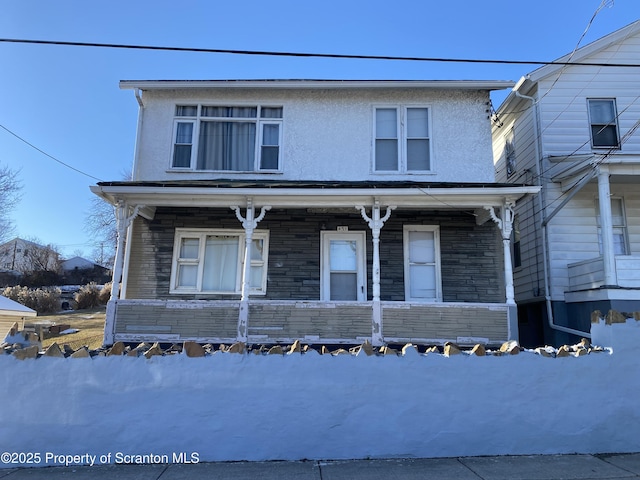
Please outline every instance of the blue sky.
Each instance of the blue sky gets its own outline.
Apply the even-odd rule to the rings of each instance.
[[[457,0],[438,1],[428,0],[362,1],[336,0],[305,2],[299,0],[189,1],[185,2],[120,0],[0,0],[0,38],[29,39],[249,50],[401,56],[551,61],[573,50],[602,0],[539,0],[532,2]],[[0,43],[0,124],[54,157],[100,180],[119,180],[132,166],[138,108],[132,92],[118,89],[120,79],[235,79],[276,78],[517,80],[536,66],[270,57]],[[56,245],[67,256],[80,249],[89,259],[96,242],[87,234],[85,219],[89,211],[93,179],[62,166],[0,128],[0,164],[19,170],[24,196],[12,215],[18,236]],[[595,18],[581,45],[591,42],[640,18],[639,0],[608,0]],[[505,93],[493,95],[496,109]]]

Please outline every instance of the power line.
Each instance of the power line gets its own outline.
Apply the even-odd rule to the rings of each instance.
[[[273,51],[225,49],[140,45],[122,44],[44,40],[22,39],[0,38],[0,42],[46,45],[104,48],[165,51],[207,53],[217,53],[241,55],[275,56],[290,57],[321,58],[351,59],[374,60],[403,61],[436,62],[461,63],[480,63],[526,65],[575,65],[609,67],[640,67],[640,64],[633,64],[617,63],[611,64],[592,62],[572,62],[554,61],[522,60],[478,59],[430,57],[396,56],[348,54]]]
[[[26,140],[4,126],[5,125],[0,124],[0,127],[18,139],[39,152],[65,167],[70,169],[74,171],[97,181],[103,181],[96,177],[82,171],[54,157]]]

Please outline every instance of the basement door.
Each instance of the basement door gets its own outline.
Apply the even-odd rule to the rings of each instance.
[[[366,237],[365,232],[321,232],[321,301],[366,301],[366,268],[365,245]]]

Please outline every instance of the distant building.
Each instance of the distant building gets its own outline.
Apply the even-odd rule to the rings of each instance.
[[[104,283],[110,280],[111,273],[110,269],[96,263],[80,256],[76,256],[69,259],[61,261],[60,265],[65,284],[84,284],[92,282],[100,283]]]
[[[19,272],[23,274],[38,271],[57,271],[59,267],[59,254],[49,246],[45,246],[26,240],[19,238],[15,239],[0,245],[0,269],[15,271]]]

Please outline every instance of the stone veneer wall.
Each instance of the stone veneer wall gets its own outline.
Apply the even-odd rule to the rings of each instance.
[[[503,305],[488,309],[484,304],[475,306],[462,304],[445,306],[436,304],[425,305],[411,304],[410,308],[383,303],[382,315],[383,319],[383,334],[386,341],[424,343],[429,340],[439,343],[449,341],[474,344],[465,338],[492,344],[500,343],[508,339],[509,335],[508,328],[507,307]]]
[[[200,301],[180,302],[153,301],[137,302],[129,302],[120,299],[116,304],[116,325],[115,334],[116,340],[133,341],[155,341],[161,338],[164,341],[183,341],[187,339],[210,341],[235,341],[237,334],[239,302]]]
[[[475,217],[468,212],[454,211],[436,211],[427,212],[395,210],[381,232],[381,300],[404,301],[403,240],[403,225],[440,225],[442,289],[444,302],[504,302],[504,282],[502,248],[496,227],[491,221],[481,226],[475,225]],[[320,212],[316,209],[275,210],[268,212],[257,228],[270,230],[267,294],[261,298],[279,300],[318,300],[320,296],[320,230],[335,231],[337,226],[346,226],[352,231],[365,231],[367,235],[368,296],[371,300],[371,279],[372,247],[370,230],[357,211]],[[230,209],[159,208],[153,221],[138,218],[134,221],[131,239],[131,257],[133,261],[128,272],[126,298],[153,299],[234,299],[238,296],[184,295],[169,295],[169,287],[175,228],[218,228],[241,229],[240,224]]]

